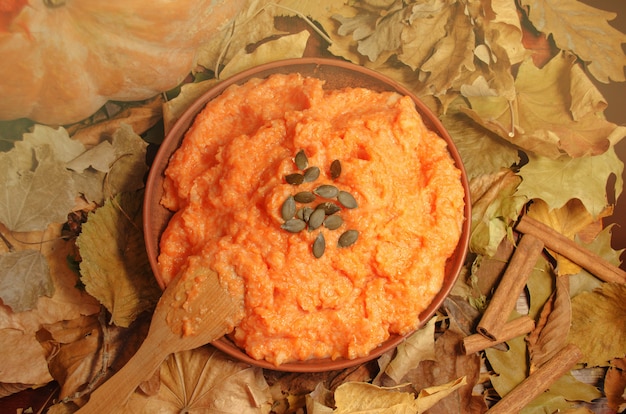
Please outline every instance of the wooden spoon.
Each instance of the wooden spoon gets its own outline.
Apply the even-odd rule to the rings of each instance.
[[[110,413],[116,408],[123,406],[139,384],[150,378],[170,354],[199,347],[218,339],[232,330],[239,321],[243,311],[242,301],[237,301],[220,283],[217,273],[202,264],[202,258],[190,259],[189,266],[173,281],[166,288],[156,307],[147,336],[133,357],[115,374],[91,394],[88,403],[80,409],[79,413],[99,414]]]

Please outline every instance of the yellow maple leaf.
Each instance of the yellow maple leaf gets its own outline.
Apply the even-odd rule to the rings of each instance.
[[[603,154],[611,144],[626,136],[626,128],[618,126],[608,121],[596,110],[603,105],[598,101],[601,96],[591,81],[577,64],[573,55],[561,52],[542,68],[537,68],[529,58],[521,64],[515,82],[517,97],[513,102],[501,96],[468,96],[472,109],[461,109],[480,124],[525,150],[553,159],[565,154],[575,157]],[[587,110],[583,111],[578,103],[582,100],[589,103],[589,96],[595,97],[595,103],[586,106]]]
[[[571,51],[588,63],[587,67],[592,75],[601,82],[618,81],[625,81],[624,68],[626,64],[626,56],[622,49],[622,44],[626,42],[626,35],[609,25],[608,21],[613,20],[617,14],[598,9],[576,0],[522,0],[520,5],[528,9],[528,17],[538,30],[552,35],[557,46],[562,49]]]
[[[617,283],[604,283],[601,287],[591,292],[584,292],[572,298],[572,324],[568,341],[578,346],[584,354],[583,360],[579,361],[589,366],[608,366],[611,359],[626,357],[626,303],[624,299],[626,295],[626,285]]]
[[[606,208],[597,218],[588,212],[580,199],[571,199],[563,206],[559,208],[551,209],[545,201],[536,198],[530,207],[528,213],[529,216],[547,225],[569,239],[574,240],[576,235],[588,229],[593,225],[599,223],[602,218],[609,216],[612,212],[612,208]],[[567,275],[576,274],[581,271],[581,267],[562,255],[551,252],[557,262],[556,271],[558,275]]]

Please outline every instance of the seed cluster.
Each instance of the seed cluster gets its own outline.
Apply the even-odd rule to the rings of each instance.
[[[310,191],[300,191],[287,197],[281,207],[281,216],[284,222],[280,227],[288,232],[297,233],[304,230],[313,231],[324,226],[327,230],[337,230],[343,223],[343,219],[339,214],[343,208],[352,209],[359,207],[353,195],[330,184],[322,184]],[[315,166],[308,166],[308,158],[303,150],[299,150],[294,159],[295,165],[299,171],[285,176],[286,182],[295,186],[308,182],[315,182],[320,177],[320,169]],[[341,234],[338,240],[338,247],[348,247],[356,242],[359,234],[358,230],[350,229]],[[312,248],[313,255],[319,259],[324,253],[326,248],[326,242],[323,234],[320,230],[313,243]],[[334,160],[331,164],[329,173],[332,180],[339,178],[341,174],[341,164],[339,160]],[[336,203],[328,200],[336,200]]]

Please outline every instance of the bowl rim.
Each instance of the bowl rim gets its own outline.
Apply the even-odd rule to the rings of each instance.
[[[410,335],[424,326],[441,306],[453,287],[461,272],[468,252],[471,221],[471,207],[468,177],[460,155],[451,137],[437,116],[411,91],[401,84],[385,75],[368,68],[349,62],[333,58],[308,57],[279,60],[259,65],[241,72],[221,81],[202,94],[184,111],[166,135],[158,149],[151,165],[147,176],[142,213],[145,244],[150,266],[159,285],[163,289],[164,285],[159,272],[157,262],[160,236],[169,219],[163,222],[157,229],[154,225],[155,208],[165,210],[160,204],[163,174],[172,154],[180,145],[196,116],[210,100],[218,96],[231,85],[244,83],[251,78],[265,78],[278,71],[282,73],[294,73],[298,67],[312,67],[312,72],[302,76],[314,76],[325,69],[337,70],[364,76],[379,83],[385,90],[394,91],[411,98],[427,126],[446,141],[448,151],[456,166],[461,172],[461,181],[464,191],[464,220],[462,224],[461,235],[455,250],[446,263],[442,287],[425,310],[420,313],[419,318],[420,322],[416,329],[404,335],[393,335],[366,356],[353,359],[315,359],[291,362],[276,366],[264,360],[256,360],[235,345],[226,337],[221,338],[210,344],[223,352],[240,361],[259,367],[278,371],[299,372],[318,372],[342,369],[370,361],[380,356],[385,352],[398,346]]]

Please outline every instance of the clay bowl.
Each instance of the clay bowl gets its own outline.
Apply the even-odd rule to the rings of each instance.
[[[337,89],[345,87],[364,87],[378,91],[396,91],[413,99],[427,126],[438,133],[448,144],[449,151],[457,166],[463,172],[462,183],[465,189],[465,203],[463,232],[454,254],[448,259],[443,287],[427,309],[419,315],[422,326],[442,304],[456,280],[465,260],[469,239],[469,233],[471,220],[468,182],[460,157],[449,135],[438,119],[425,104],[404,87],[389,78],[360,66],[337,60],[318,58],[303,58],[275,62],[259,66],[236,75],[220,83],[200,97],[184,114],[173,127],[157,152],[147,180],[144,204],[144,224],[145,242],[151,266],[155,276],[162,288],[164,287],[157,264],[160,237],[172,215],[170,211],[159,205],[162,194],[163,173],[170,157],[179,146],[186,132],[191,125],[195,117],[204,107],[206,103],[219,95],[232,84],[242,84],[252,78],[264,78],[276,73],[289,73],[298,72],[305,76],[312,76],[324,80],[327,89]],[[278,367],[267,362],[253,359],[226,337],[217,340],[212,345],[229,355],[243,362],[269,369],[296,372],[317,372],[341,369],[360,364],[377,357],[400,344],[404,340],[404,336],[394,335],[365,357],[351,360],[343,359],[318,359],[284,364]]]

